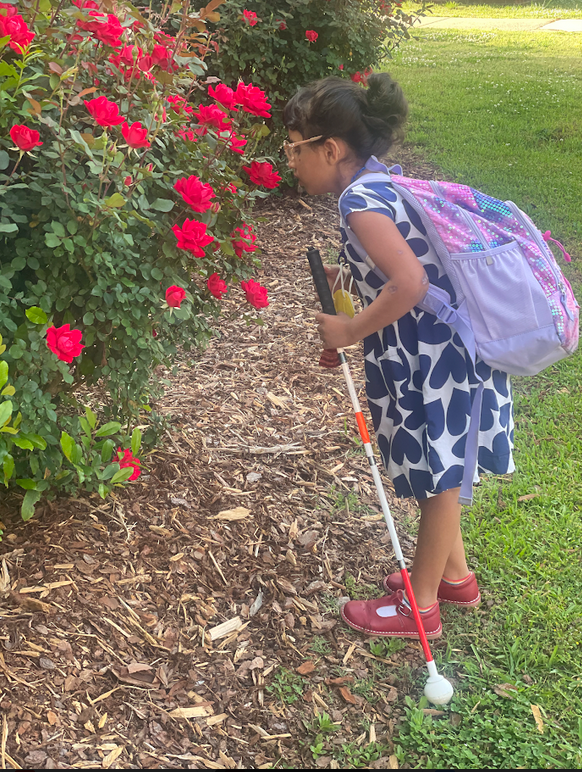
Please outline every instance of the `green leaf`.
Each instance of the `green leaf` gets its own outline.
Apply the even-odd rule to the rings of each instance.
[[[114,193],[113,195],[104,200],[105,205],[112,208],[118,208],[123,207],[125,203],[125,199],[118,193]]]
[[[131,449],[132,455],[137,456],[141,446],[142,434],[141,430],[137,427],[132,431],[131,444]]]
[[[29,490],[36,490],[37,484],[35,480],[30,478],[23,479],[15,479],[16,484],[24,489]]]
[[[97,418],[96,414],[92,411],[90,407],[86,406],[85,407],[85,412],[91,429],[95,429],[95,427],[97,423]]]
[[[170,212],[174,206],[174,202],[170,200],[166,199],[162,199],[158,198],[151,204],[151,208],[158,211],[165,212]]]
[[[72,437],[67,433],[63,431],[61,435],[60,444],[64,454],[69,461],[71,461],[75,448],[75,443]]]
[[[54,248],[60,245],[61,241],[55,234],[49,233],[45,233],[45,242],[46,246],[50,248]]]
[[[91,437],[91,428],[88,421],[85,417],[81,416],[79,419],[79,423],[80,423],[82,429],[89,438]]]
[[[102,473],[99,474],[100,479],[104,480],[108,480],[112,478],[116,473],[120,471],[119,463],[115,462],[110,464],[104,469]]]
[[[89,312],[88,312],[84,314],[83,319],[83,323],[88,326],[93,324],[95,318],[93,313]]]
[[[102,447],[101,452],[101,460],[106,463],[109,462],[112,456],[115,444],[112,440],[105,440]]]
[[[13,438],[13,443],[18,447],[22,449],[29,450],[33,450],[34,446],[29,440],[18,437]]]
[[[12,455],[8,454],[4,458],[3,464],[4,478],[5,485],[8,486],[8,482],[12,476],[14,472],[15,467],[15,463]]]
[[[14,223],[0,223],[0,232],[9,233],[10,233],[18,231],[18,226]]]
[[[48,323],[48,318],[46,313],[39,307],[33,306],[33,307],[26,309],[25,313],[27,318],[33,323],[42,325]]]
[[[106,437],[116,433],[121,429],[121,423],[114,421],[113,422],[109,422],[102,426],[95,434],[96,437]]]
[[[54,233],[61,238],[64,238],[66,234],[65,229],[61,222],[57,221],[52,221],[50,224]]]
[[[35,505],[42,495],[40,491],[34,490],[28,490],[25,495],[23,501],[21,508],[21,516],[24,521],[29,520],[34,515]]]
[[[46,440],[41,436],[37,434],[21,432],[19,436],[31,442],[34,447],[43,450],[45,450],[47,446]]]
[[[105,499],[110,491],[110,490],[107,486],[102,483],[100,483],[98,488],[98,492],[101,498]]]
[[[67,223],[67,229],[71,235],[75,235],[77,233],[78,229],[78,224],[76,220],[70,219]]]
[[[15,359],[20,359],[23,355],[25,350],[16,344],[14,344],[9,350],[10,355]]]
[[[13,396],[16,392],[16,391],[15,387],[11,385],[8,385],[2,390],[1,395],[4,396]]]
[[[0,388],[2,388],[8,379],[8,370],[9,372],[8,364],[4,361],[0,361]]]
[[[0,170],[3,170],[7,168],[9,164],[9,156],[7,152],[3,150],[0,150]],[[4,62],[0,62],[0,67],[6,63]]]
[[[5,424],[9,422],[12,415],[13,409],[13,403],[9,400],[5,400],[0,406],[0,426],[4,426]]]
[[[131,467],[125,467],[114,474],[114,475],[111,479],[111,484],[121,483],[127,481],[129,477],[133,474],[135,468]]]

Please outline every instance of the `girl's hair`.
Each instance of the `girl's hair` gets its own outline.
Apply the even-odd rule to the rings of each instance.
[[[399,85],[387,72],[369,75],[367,89],[354,82],[337,77],[330,77],[316,81],[299,90],[284,107],[283,122],[288,129],[298,131],[304,139],[319,135],[324,139],[334,137],[343,139],[360,159],[366,159],[371,155],[381,156],[386,153],[400,133],[408,112],[407,102]]]

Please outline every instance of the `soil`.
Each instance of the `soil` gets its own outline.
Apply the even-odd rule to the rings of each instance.
[[[269,199],[259,213],[263,268],[257,277],[268,287],[270,304],[261,314],[263,325],[247,324],[236,301],[225,299],[219,335],[193,362],[184,357],[173,372],[160,373],[172,383],[157,408],[170,422],[161,448],[142,459],[142,477],[103,502],[99,497],[62,498],[39,507],[33,520],[23,525],[7,499],[0,506],[8,535],[0,546],[0,662],[1,768],[127,768],[344,768],[352,766],[398,767],[393,744],[408,694],[418,700],[425,667],[418,643],[375,645],[342,624],[338,611],[342,598],[376,596],[384,575],[397,569],[340,371],[319,368],[320,346],[313,319],[318,307],[305,258],[307,246],[316,246],[328,259],[338,248],[336,199],[302,198],[298,195]],[[389,481],[385,484],[407,559],[415,546],[408,532],[417,515],[414,502],[394,499]],[[402,151],[409,176],[434,176],[435,170],[409,151]],[[349,361],[363,403],[364,383],[359,352],[355,346]],[[326,713],[335,724],[316,750],[318,729]]]

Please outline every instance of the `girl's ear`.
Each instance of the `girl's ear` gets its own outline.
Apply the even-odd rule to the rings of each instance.
[[[328,163],[335,165],[344,159],[348,153],[348,149],[347,145],[343,140],[331,137],[325,140],[323,147],[325,157]]]

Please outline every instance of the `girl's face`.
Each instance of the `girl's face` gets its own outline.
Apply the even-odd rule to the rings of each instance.
[[[320,143],[307,143],[295,147],[291,151],[291,156],[288,160],[288,165],[300,183],[310,195],[316,195],[334,191],[336,187],[335,173],[335,165],[329,163],[329,158],[324,145]],[[298,131],[290,130],[289,135],[291,143],[302,142],[304,139]]]

